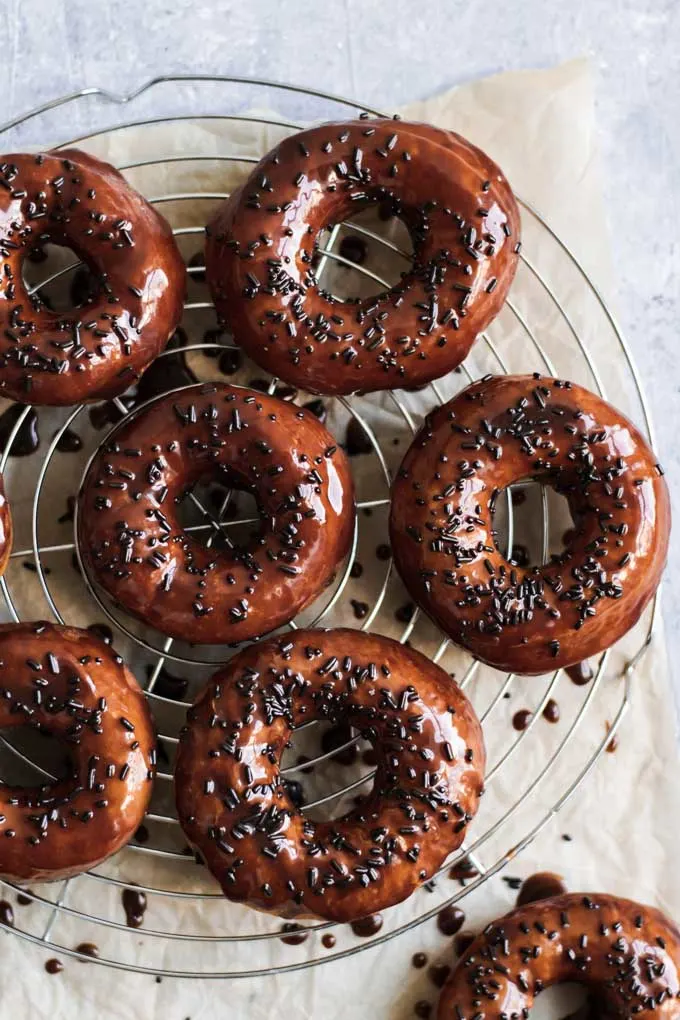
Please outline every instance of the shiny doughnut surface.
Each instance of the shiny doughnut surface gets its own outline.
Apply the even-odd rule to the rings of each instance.
[[[216,674],[188,713],[188,723],[180,738],[175,776],[178,816],[188,839],[199,852],[229,898],[286,916],[305,915],[341,921],[358,919],[405,899],[419,884],[431,877],[446,856],[461,844],[482,792],[485,757],[481,728],[469,702],[448,674],[414,650],[387,638],[351,630],[301,630],[245,649]],[[280,774],[281,756],[293,728],[313,719],[333,721],[343,718],[372,743],[378,759],[373,791],[345,816],[320,823],[308,819],[293,805]]]
[[[77,149],[35,155],[13,154],[0,158],[0,394],[27,403],[53,405],[67,405],[113,397],[130,387],[166,344],[180,318],[185,290],[185,268],[168,223],[132,188],[115,168]],[[91,271],[97,293],[83,304],[65,312],[52,311],[24,284],[24,258],[48,244],[61,245],[72,249]]]
[[[290,383],[310,391],[337,394],[421,385],[455,368],[503,304],[517,266],[519,245],[519,212],[511,190],[494,161],[457,134],[423,124],[363,119],[351,122],[325,124],[287,138],[263,158],[243,186],[220,207],[207,228],[206,272],[218,313],[233,331],[236,340],[259,365]],[[388,292],[356,302],[335,300],[316,280],[314,269],[320,232],[371,205],[401,217],[410,232],[414,252],[412,269]]]
[[[89,467],[78,501],[78,541],[87,571],[128,611],[167,635],[197,643],[230,643],[249,640],[287,623],[322,591],[348,550],[354,525],[353,485],[347,458],[314,414],[261,392],[226,385],[204,384],[173,391],[138,410],[110,435]],[[196,482],[209,479],[252,492],[263,515],[260,533],[245,547],[220,551],[205,546],[181,527],[177,505]]]
[[[529,904],[490,924],[466,951],[441,993],[436,1020],[457,1020],[476,1017],[492,1020],[527,1017],[537,994],[554,983],[573,982],[587,986],[599,1010],[592,1015],[627,1018],[650,1016],[666,1018],[680,1018],[678,967],[680,960],[680,930],[658,910],[628,900],[600,894],[570,894]]]
[[[666,558],[670,526],[669,494],[661,469],[643,436],[623,415],[598,396],[573,383],[536,376],[485,377],[428,416],[405,457],[393,487],[389,534],[397,567],[414,600],[457,642],[482,660],[502,670],[535,675],[584,660],[612,645],[635,624],[658,585]],[[529,477],[551,486],[567,498],[574,521],[574,536],[561,555],[540,566],[523,569],[503,556],[494,537],[494,513],[500,494],[509,485]]]
[[[106,859],[129,840],[143,818],[151,793],[156,757],[152,720],[142,691],[120,657],[110,647],[87,631],[39,622],[0,625],[0,728],[32,726],[55,737],[63,744],[71,764],[65,778],[31,788],[4,784],[0,787],[0,877],[21,882],[59,879],[74,875]]]

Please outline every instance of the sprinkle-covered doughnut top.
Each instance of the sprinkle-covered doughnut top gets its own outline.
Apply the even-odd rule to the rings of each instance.
[[[140,824],[150,797],[156,758],[153,724],[144,695],[119,655],[90,632],[42,623],[0,624],[0,727],[33,726],[56,737],[63,745],[71,762],[65,778],[36,787],[0,785],[0,876],[15,881],[53,880],[76,874],[100,862],[126,843]]]
[[[588,659],[611,645],[635,624],[658,585],[666,558],[670,525],[669,493],[658,462],[638,429],[603,399],[573,383],[537,376],[485,377],[428,416],[405,457],[393,487],[389,530],[395,563],[412,597],[452,638],[482,660],[502,670],[538,674]],[[574,521],[574,536],[562,553],[541,566],[524,568],[506,559],[497,545],[493,517],[500,494],[508,485],[530,477],[552,486],[567,498]]]
[[[150,362],[162,351],[181,316],[185,287],[185,268],[168,223],[126,181],[114,167],[75,149],[36,155],[10,154],[0,159],[0,394],[26,403],[68,405],[116,396],[132,385]],[[82,305],[65,312],[53,311],[26,287],[23,276],[24,258],[49,243],[71,248],[90,270],[98,292]]]
[[[570,894],[529,904],[490,924],[466,951],[442,991],[436,1020],[505,1020],[527,1018],[536,995],[549,986],[567,981],[587,985],[599,1009],[595,1015],[628,1018],[649,1015],[666,1018],[680,1018],[678,967],[680,959],[680,933],[676,925],[656,909],[627,900],[601,894]]]
[[[309,630],[271,639],[238,654],[215,675],[188,714],[188,723],[180,738],[175,774],[178,815],[184,831],[230,898],[287,916],[301,914],[345,921],[363,917],[402,900],[434,873],[446,856],[461,844],[482,790],[485,759],[481,728],[465,695],[447,674],[419,653],[384,637],[351,630]],[[342,717],[372,743],[378,760],[373,790],[346,816],[319,823],[305,817],[294,805],[280,775],[281,756],[293,728],[313,719],[334,721]]]
[[[91,464],[78,499],[78,546],[88,571],[125,609],[168,635],[197,643],[235,643],[272,631],[289,620],[319,594],[348,550],[354,525],[353,486],[347,457],[314,414],[264,393],[228,385],[204,384],[172,392],[141,408],[111,434]],[[181,526],[177,506],[195,482],[210,479],[254,493],[262,514],[261,532],[245,547],[223,550],[207,548]]]
[[[207,228],[206,257],[207,277],[218,311],[249,356],[273,374],[307,390],[333,394],[421,385],[450,371],[464,359],[478,333],[484,329],[502,306],[517,266],[519,246],[519,215],[512,191],[494,161],[454,132],[398,120],[363,120],[326,124],[287,138],[263,158],[243,186],[221,206]],[[371,203],[402,218],[411,233],[414,266],[389,292],[354,303],[337,300],[319,286],[315,274],[315,257],[322,228],[347,220]]]

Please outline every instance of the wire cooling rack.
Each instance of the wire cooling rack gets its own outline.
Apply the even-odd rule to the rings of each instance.
[[[16,621],[46,614],[58,622],[83,625],[104,619],[146,691],[159,728],[160,765],[151,808],[133,843],[111,861],[75,879],[23,892],[33,909],[17,912],[15,933],[60,955],[92,960],[82,940],[98,943],[100,964],[162,976],[241,978],[297,970],[345,957],[401,935],[479,887],[524,849],[578,790],[613,737],[627,707],[632,674],[653,637],[656,600],[624,646],[600,657],[589,682],[576,686],[561,670],[543,678],[521,678],[492,671],[457,650],[406,599],[385,544],[390,479],[425,411],[485,372],[537,371],[571,377],[606,396],[603,374],[617,376],[616,399],[653,439],[651,421],[634,364],[611,311],[570,250],[531,206],[522,202],[524,250],[508,304],[458,371],[417,393],[401,391],[372,397],[323,399],[330,427],[340,438],[353,418],[365,440],[364,453],[355,458],[358,504],[351,554],[332,584],[312,608],[288,626],[354,624],[412,642],[456,674],[482,719],[489,755],[487,791],[467,844],[442,868],[437,880],[385,914],[382,930],[368,941],[339,926],[312,923],[300,945],[281,944],[281,921],[226,902],[184,846],[172,803],[172,760],[186,706],[217,663],[234,654],[232,649],[183,645],[144,628],[111,604],[83,573],[71,518],[55,525],[55,500],[61,508],[106,433],[93,426],[89,407],[40,411],[40,430],[51,435],[44,450],[17,462],[16,445],[34,410],[25,406],[11,430],[0,460],[12,505],[21,507],[10,567],[0,583],[8,618]],[[357,116],[357,104],[313,90],[249,79],[176,77],[155,79],[128,97],[90,88],[47,104],[1,127],[6,148],[45,143],[81,127],[81,137],[70,142],[95,150],[104,142],[122,143],[131,127],[144,127],[144,152],[119,167],[169,218],[188,264],[190,284],[179,343],[158,360],[189,367],[196,377],[220,378],[216,356],[235,349],[228,338],[205,333],[216,325],[198,253],[209,212],[227,195],[214,181],[245,174],[259,156],[246,145],[253,134],[268,146],[306,121]],[[356,222],[335,225],[324,237],[316,270],[327,288],[365,294],[386,288],[409,261],[408,243],[397,226],[358,218]],[[355,734],[318,749],[319,725],[310,724],[299,738],[311,753],[283,770],[288,779],[305,782],[306,812],[343,811],[371,782],[370,760]],[[549,491],[522,482],[509,491],[499,539],[511,553],[525,530],[533,561],[545,561],[564,527]],[[232,542],[258,519],[242,508],[242,494],[203,491],[191,493],[186,524],[212,542]],[[19,766],[49,782],[51,770],[26,742],[0,735],[0,774]],[[228,128],[233,147],[192,150],[184,137],[180,151],[167,151],[168,125],[180,131],[197,122],[212,136]],[[149,898],[145,924],[139,930],[127,927],[120,905],[121,891],[132,886]],[[79,264],[71,260],[32,285],[43,294],[72,280]],[[104,408],[109,424],[129,413],[129,394]],[[267,390],[302,403],[311,398],[265,378]],[[98,120],[106,109],[111,125],[94,133],[85,130],[92,121],[89,96]],[[246,363],[230,381],[247,382],[264,374]],[[552,727],[542,716],[559,696],[562,720]],[[65,438],[76,431],[84,443],[80,452],[64,454]],[[320,933],[333,928],[337,937],[333,948],[322,948]],[[526,708],[524,729],[512,728],[517,708]],[[133,103],[138,114],[133,121],[124,111]],[[362,598],[349,601],[356,585]],[[358,557],[366,568],[359,580]]]

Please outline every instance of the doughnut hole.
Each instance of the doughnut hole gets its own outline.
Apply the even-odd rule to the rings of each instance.
[[[50,243],[42,247],[34,248],[23,261],[23,281],[29,292],[37,288],[36,293],[44,304],[51,310],[57,312],[65,312],[89,304],[99,293],[97,282],[87,266],[80,259],[77,253],[70,247]]]
[[[367,760],[371,754],[371,745],[341,718],[336,723],[320,721],[308,726],[299,727],[291,733],[289,745],[284,751],[281,763],[282,772],[295,767],[293,772],[283,775],[293,801],[305,816],[315,821],[325,821],[343,816],[355,806],[356,798],[369,794],[373,781],[368,779],[358,787],[310,808],[311,803],[336,793],[370,775],[372,768]],[[329,755],[317,763],[316,758]]]
[[[262,530],[260,510],[253,494],[236,483],[231,487],[209,478],[200,480],[185,496],[176,509],[181,528],[190,529],[191,538],[205,546],[211,539],[210,547],[223,552],[230,548],[241,550],[253,546]],[[213,521],[226,525],[217,532],[197,503],[208,512]]]
[[[68,745],[47,731],[37,729],[35,726],[23,725],[0,730],[0,760],[3,783],[28,788],[34,788],[47,784],[68,779],[73,770],[73,764],[68,751]]]
[[[572,540],[576,527],[567,498],[550,486],[535,480],[522,480],[509,487],[510,501],[508,497],[508,489],[502,490],[496,501],[496,511],[494,521],[497,545],[503,555],[522,568],[540,567],[549,562],[553,556],[559,556]],[[510,519],[510,502],[512,507],[512,523]]]
[[[319,233],[313,265],[320,287],[331,292],[337,299],[347,302],[363,300],[383,293],[400,282],[403,275],[413,268],[413,244],[407,224],[398,216],[393,215],[390,206],[373,205],[356,213],[350,221],[326,227]],[[355,229],[355,225],[364,229],[367,233]]]
[[[595,1005],[585,987],[574,983],[565,983],[552,986],[544,990],[536,999],[531,1011],[531,1020],[551,1020],[556,1016],[562,1017],[566,1020],[593,1020],[597,1017],[602,1017],[603,1013]]]

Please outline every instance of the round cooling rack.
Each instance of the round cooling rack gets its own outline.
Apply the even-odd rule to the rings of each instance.
[[[590,681],[575,683],[561,670],[540,679],[501,675],[455,648],[408,600],[393,567],[385,536],[391,479],[424,413],[484,373],[539,372],[571,378],[612,399],[653,438],[650,417],[630,353],[607,305],[570,250],[527,202],[521,202],[523,225],[521,264],[507,304],[459,370],[419,391],[319,399],[293,390],[242,360],[230,337],[219,334],[200,259],[204,224],[216,206],[273,142],[310,121],[357,116],[357,104],[318,91],[251,79],[178,77],[155,79],[128,97],[90,88],[47,104],[1,127],[6,148],[40,144],[78,129],[77,145],[112,160],[170,221],[188,265],[189,293],[181,329],[154,367],[159,394],[208,377],[257,386],[301,404],[312,401],[340,442],[359,434],[362,450],[352,457],[358,496],[352,552],[323,596],[288,627],[349,625],[378,631],[412,643],[456,675],[483,723],[489,758],[486,793],[468,842],[427,886],[384,914],[383,928],[371,939],[361,939],[344,926],[310,923],[308,939],[298,945],[283,944],[281,920],[226,902],[185,846],[174,812],[171,763],[186,708],[214,667],[234,653],[226,647],[193,647],[164,637],[126,616],[87,578],[75,540],[73,513],[62,512],[104,436],[136,406],[134,391],[103,406],[37,410],[42,446],[30,457],[17,458],[18,445],[36,410],[27,406],[18,413],[0,460],[18,531],[9,567],[0,584],[9,620],[40,616],[73,625],[105,624],[144,686],[159,729],[159,769],[150,810],[134,841],[110,861],[74,879],[23,892],[33,908],[16,913],[14,933],[54,952],[92,961],[81,943],[97,942],[100,964],[160,976],[241,978],[294,971],[350,956],[401,935],[479,887],[524,849],[575,794],[609,744],[626,710],[634,671],[652,638],[657,600],[623,643],[593,662]],[[315,273],[339,297],[387,289],[409,261],[408,243],[397,224],[359,217],[325,232]],[[329,740],[320,723],[296,730],[296,749],[284,773],[316,818],[344,810],[367,789],[373,775],[364,744],[352,731]],[[569,522],[549,491],[528,481],[508,490],[498,536],[509,555],[523,541],[535,562],[547,559]],[[205,489],[191,493],[185,504],[186,524],[210,543],[235,543],[258,519],[243,503],[243,494]],[[0,776],[17,769],[50,779],[50,765],[22,738],[0,736]],[[74,284],[79,264],[70,260],[31,285],[45,297]],[[148,897],[143,928],[126,927],[120,893],[132,886]],[[559,724],[546,723],[543,710],[559,697]],[[107,130],[89,130],[104,110],[113,117]],[[334,928],[335,947],[322,949],[320,933]],[[512,727],[517,708],[528,709],[525,728]],[[346,239],[362,247],[359,262]],[[75,450],[73,432],[83,443]]]

